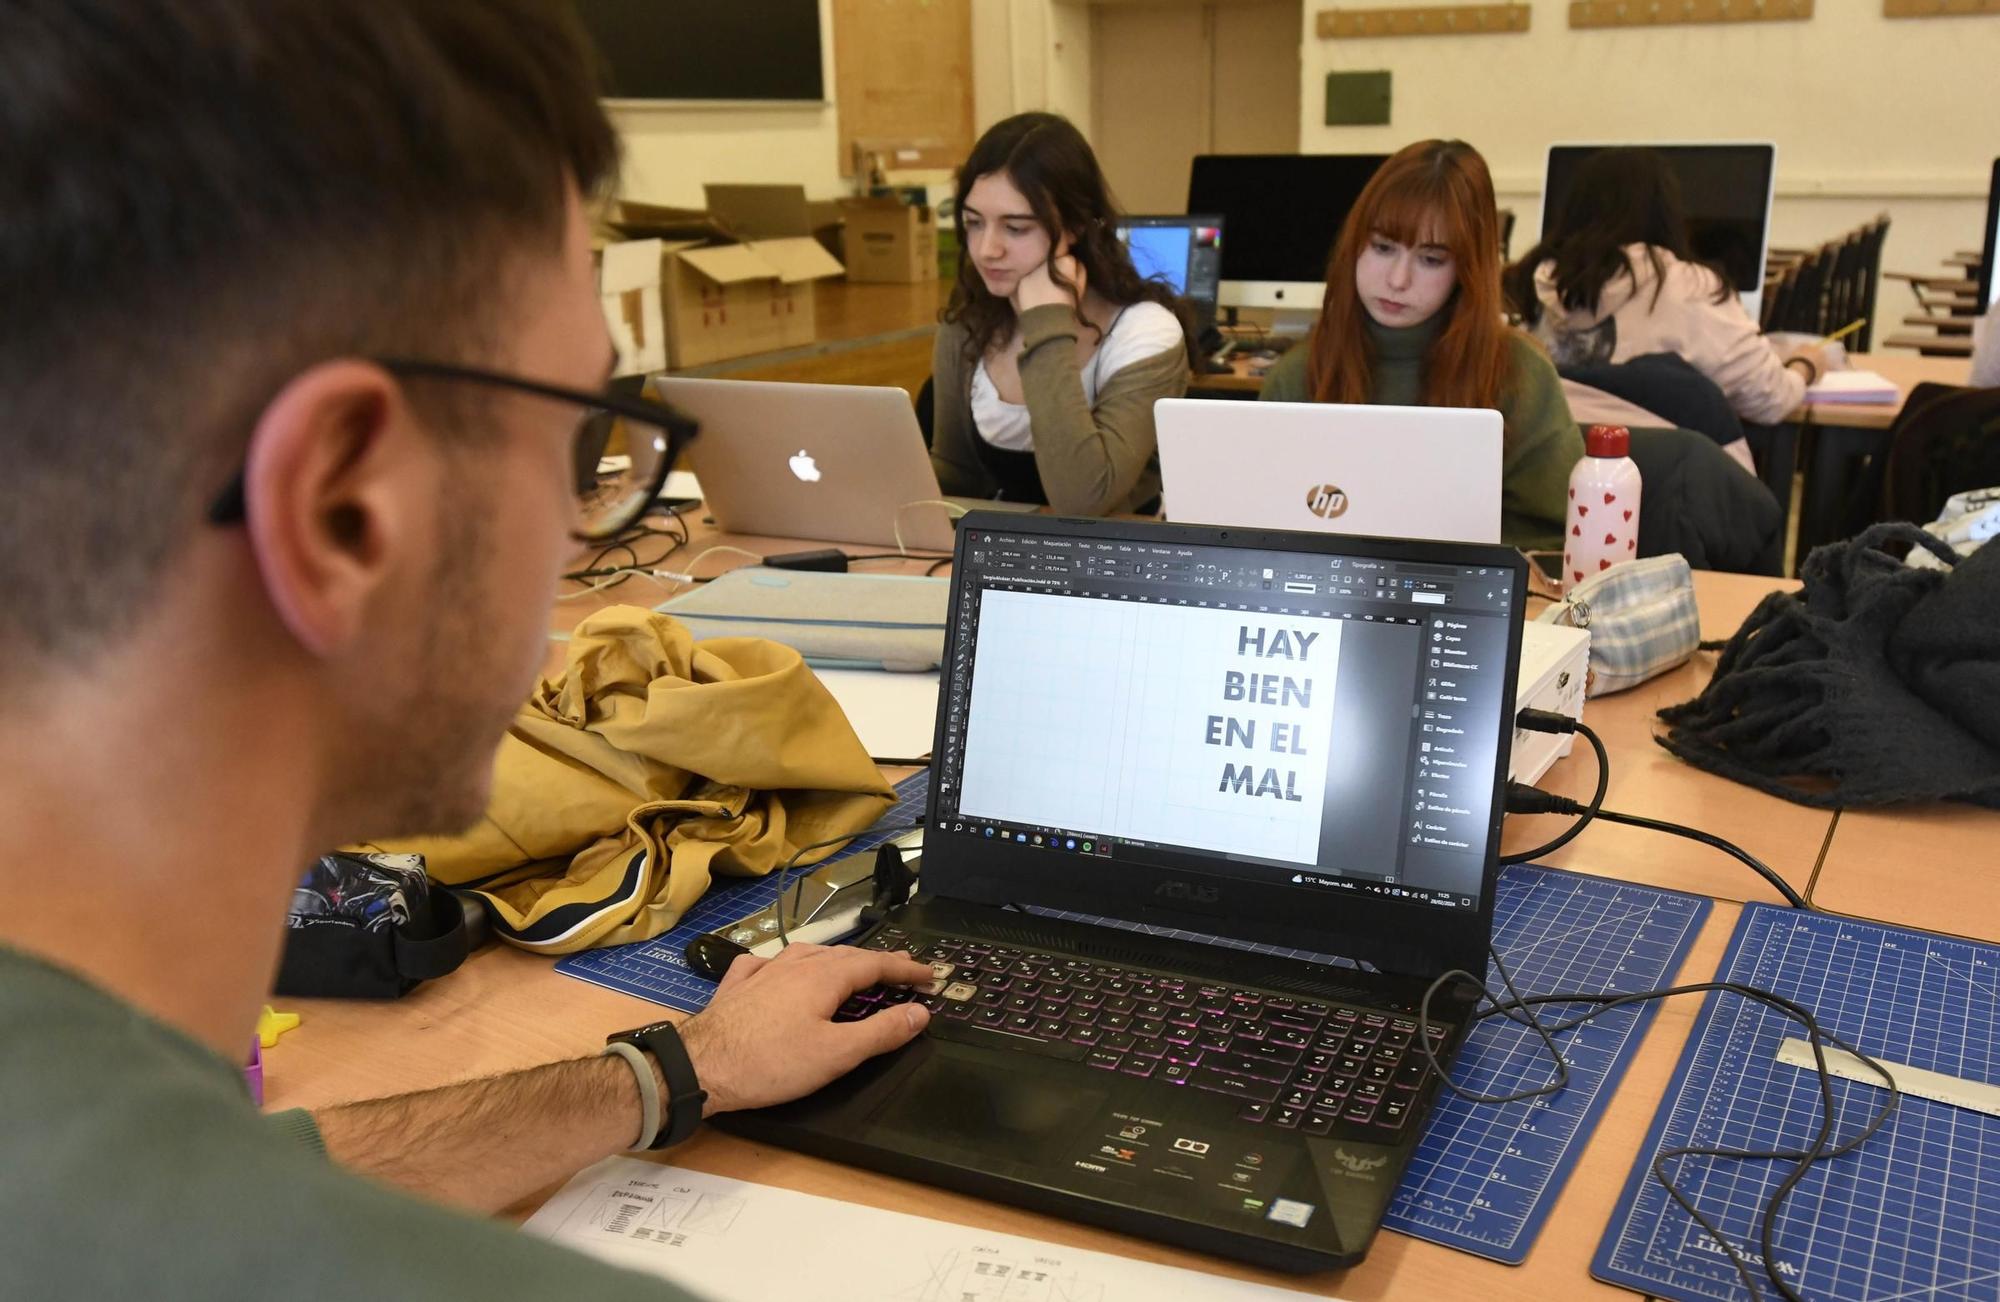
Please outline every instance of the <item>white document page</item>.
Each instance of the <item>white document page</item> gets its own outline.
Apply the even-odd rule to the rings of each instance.
[[[746,1302],[788,1298],[830,1302],[1117,1302],[1299,1302],[1313,1295],[916,1217],[629,1158],[611,1157],[580,1173],[527,1221],[524,1230],[634,1270],[659,1275],[716,1302]]]

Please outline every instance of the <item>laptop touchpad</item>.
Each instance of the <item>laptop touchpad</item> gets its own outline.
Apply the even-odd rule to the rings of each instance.
[[[1060,1081],[1034,1071],[999,1064],[991,1053],[967,1055],[943,1045],[888,1098],[872,1119],[879,1131],[899,1137],[897,1147],[913,1152],[939,1145],[1031,1163],[1069,1159],[1079,1130],[1099,1116],[1107,1097],[1103,1090],[1077,1089],[1077,1072],[1064,1069]]]

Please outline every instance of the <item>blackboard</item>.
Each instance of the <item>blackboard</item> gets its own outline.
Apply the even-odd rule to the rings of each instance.
[[[822,68],[819,0],[576,0],[577,12],[603,55],[606,98],[660,100],[728,101],[735,100],[823,102],[826,97]]]

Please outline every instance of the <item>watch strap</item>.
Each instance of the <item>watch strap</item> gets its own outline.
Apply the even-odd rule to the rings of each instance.
[[[648,1147],[653,1151],[675,1146],[691,1137],[700,1126],[707,1095],[700,1085],[694,1066],[676,1027],[669,1021],[617,1034],[611,1039],[633,1044],[644,1050],[658,1066],[666,1085],[665,1096],[661,1102],[658,1132]]]
[[[628,1041],[615,1039],[607,1043],[602,1055],[623,1057],[634,1072],[641,1103],[641,1126],[639,1135],[628,1151],[649,1151],[658,1139],[661,1122],[661,1098],[652,1063],[644,1052]]]

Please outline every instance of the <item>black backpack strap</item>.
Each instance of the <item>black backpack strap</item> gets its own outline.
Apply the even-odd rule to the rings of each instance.
[[[395,964],[399,976],[414,981],[435,979],[456,970],[465,960],[471,949],[465,903],[452,891],[433,888],[430,901],[435,925],[433,936],[415,937],[405,928],[397,929],[394,939]]]

